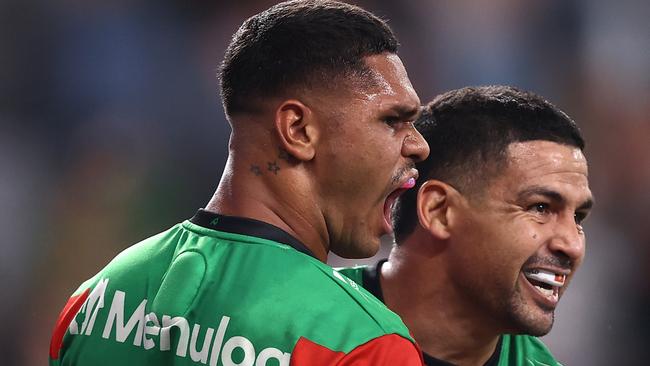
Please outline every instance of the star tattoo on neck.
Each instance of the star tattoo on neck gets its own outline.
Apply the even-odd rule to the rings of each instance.
[[[262,172],[259,166],[255,165],[251,165],[250,170],[254,175],[258,176],[262,174]]]
[[[278,158],[286,161],[289,162],[289,155],[287,151],[281,148],[279,148]]]
[[[273,172],[276,176],[277,174],[277,173],[280,169],[279,164],[278,166],[277,161],[272,161],[274,162],[267,162],[267,170]]]

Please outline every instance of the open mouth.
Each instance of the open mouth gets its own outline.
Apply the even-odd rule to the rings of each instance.
[[[524,275],[528,281],[539,293],[552,302],[557,302],[559,297],[559,290],[565,283],[567,275],[563,274],[541,269],[530,269],[524,271]]]
[[[392,211],[396,201],[399,196],[403,193],[409,189],[414,187],[416,183],[416,179],[412,177],[405,182],[397,189],[392,192],[386,199],[384,203],[384,224],[385,228],[388,233],[392,233]]]

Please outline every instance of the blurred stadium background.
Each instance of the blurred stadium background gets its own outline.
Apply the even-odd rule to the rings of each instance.
[[[1,352],[4,365],[45,365],[50,334],[58,313],[72,291],[126,246],[188,218],[207,202],[217,184],[226,155],[229,130],[217,94],[215,71],[230,37],[245,18],[271,5],[273,1],[125,0],[97,1],[65,0],[0,1],[0,230]],[[499,0],[485,1],[455,0],[369,0],[356,3],[388,19],[402,41],[401,55],[423,103],[442,91],[469,85],[507,83],[540,93],[569,113],[580,124],[587,139],[591,184],[598,202],[586,225],[588,240],[586,260],[558,309],[556,325],[545,341],[565,365],[647,365],[650,354],[650,116],[650,2],[643,0]],[[381,255],[385,255],[390,243],[386,239]],[[332,258],[332,264],[351,263]]]

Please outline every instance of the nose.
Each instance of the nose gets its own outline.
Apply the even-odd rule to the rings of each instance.
[[[585,251],[585,235],[575,222],[572,216],[561,220],[558,219],[554,234],[550,241],[549,249],[554,252],[559,252],[564,254],[568,257],[575,263],[580,263],[584,257]]]
[[[403,141],[402,150],[402,155],[410,158],[415,162],[420,162],[427,158],[429,154],[429,145],[420,133],[413,126]]]

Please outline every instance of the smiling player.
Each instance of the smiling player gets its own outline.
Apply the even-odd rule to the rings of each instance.
[[[342,270],[346,275],[362,284],[401,316],[424,351],[426,365],[554,365],[559,364],[537,337],[548,333],[553,325],[555,308],[584,257],[585,239],[582,224],[592,205],[592,196],[588,185],[587,162],[583,154],[584,142],[576,125],[567,115],[537,95],[504,86],[459,89],[443,94],[427,105],[416,125],[431,147],[430,157],[419,165],[418,191],[410,190],[399,198],[394,214],[396,244],[387,260],[374,267]]]

